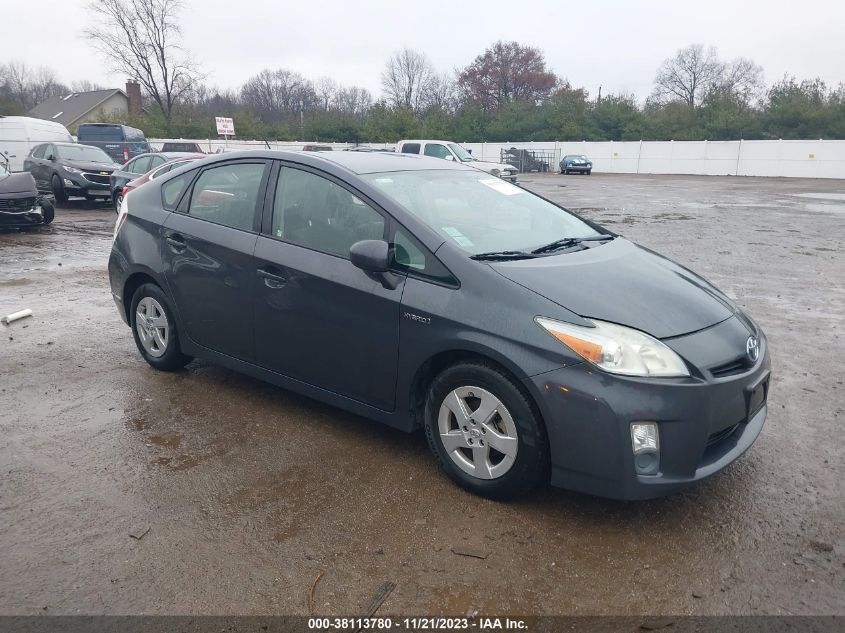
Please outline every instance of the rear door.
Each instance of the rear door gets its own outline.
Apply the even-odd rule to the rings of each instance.
[[[324,173],[292,164],[284,164],[268,193],[268,214],[255,251],[255,335],[256,363],[279,373],[389,411],[394,409],[397,369],[400,304],[405,278],[397,275],[398,285],[391,290],[350,263],[349,247],[358,240],[384,238],[388,224],[388,217],[339,181]]]
[[[255,267],[253,257],[260,220],[260,212],[269,171],[269,162],[258,159],[245,159],[210,165],[200,172],[180,202],[178,210],[167,218],[164,225],[162,250],[166,267],[165,275],[188,337],[197,344],[218,352],[247,361],[253,361],[253,300]],[[179,178],[163,185],[165,203],[168,195],[167,186]]]

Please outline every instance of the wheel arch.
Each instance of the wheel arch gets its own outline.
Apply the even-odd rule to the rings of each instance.
[[[408,395],[410,408],[410,416],[416,428],[423,426],[425,403],[429,387],[436,376],[449,367],[464,362],[474,362],[489,366],[505,375],[523,394],[532,407],[539,421],[545,425],[541,409],[533,395],[524,383],[522,378],[524,374],[505,358],[490,350],[455,348],[457,349],[442,350],[429,356],[417,369],[411,381]]]
[[[131,303],[133,295],[139,287],[146,283],[151,283],[155,285],[169,296],[165,287],[152,275],[145,271],[135,271],[128,276],[123,286],[122,295],[123,305],[128,323],[131,323]]]

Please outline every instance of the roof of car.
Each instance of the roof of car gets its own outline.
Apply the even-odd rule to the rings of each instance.
[[[344,152],[340,151],[310,152],[275,150],[244,150],[217,155],[221,161],[239,158],[251,158],[262,157],[314,164],[318,162],[332,163],[356,174],[361,174],[396,171],[427,170],[465,170],[473,168],[455,162],[424,156],[383,152]]]

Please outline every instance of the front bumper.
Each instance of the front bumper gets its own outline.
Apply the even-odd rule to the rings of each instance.
[[[569,165],[561,165],[561,171],[584,171],[584,172],[592,170],[592,165],[571,164]]]
[[[509,182],[513,184],[518,184],[518,173],[508,173],[504,172],[500,174],[500,178]]]
[[[41,204],[41,199],[29,193],[24,194],[12,194],[4,196],[0,204],[0,229],[11,229],[32,227],[44,224],[44,214]]]
[[[108,175],[100,175],[84,173],[80,174],[65,172],[61,179],[66,193],[71,196],[110,196],[110,183]]]
[[[742,455],[759,435],[766,419],[770,361],[764,338],[761,332],[761,354],[756,364],[744,373],[716,379],[704,375],[662,380],[617,376],[603,372],[586,362],[528,378],[527,386],[534,394],[545,420],[550,443],[553,485],[610,498],[633,500],[663,496],[717,473]],[[629,424],[637,421],[657,421],[660,438],[660,467],[657,475],[638,475],[635,470]],[[711,333],[690,335],[700,341],[719,334],[717,325]]]

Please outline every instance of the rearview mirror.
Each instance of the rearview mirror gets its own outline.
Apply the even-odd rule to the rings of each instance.
[[[389,248],[387,242],[380,240],[363,240],[353,244],[350,248],[350,260],[353,265],[367,272],[376,273],[383,273],[388,271],[389,267]]]

